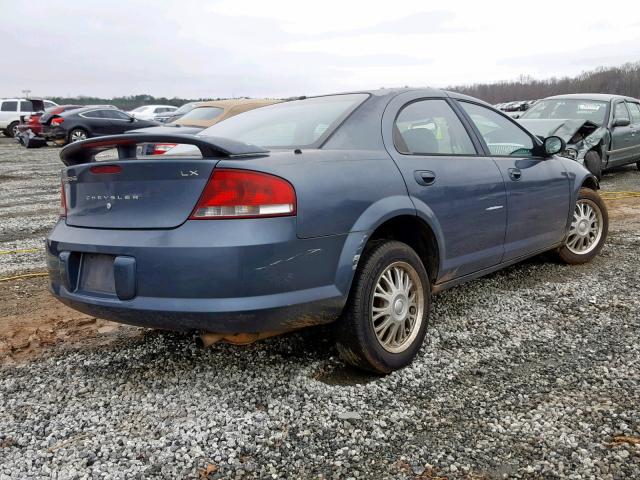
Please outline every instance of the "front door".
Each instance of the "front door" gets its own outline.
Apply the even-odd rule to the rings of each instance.
[[[613,123],[611,129],[611,148],[609,152],[608,163],[607,167],[626,164],[634,157],[635,137],[634,128],[631,124],[631,119],[624,101],[619,101],[613,105]],[[614,126],[617,120],[629,121],[628,125]]]
[[[440,232],[444,240],[439,280],[448,280],[487,268],[499,263],[503,255],[503,247],[506,225],[506,195],[503,179],[493,159],[479,154],[479,144],[473,140],[446,98],[413,98],[415,92],[397,96],[386,109],[383,129],[387,148],[403,175],[410,196],[419,215],[430,220]]]
[[[570,183],[562,159],[554,157],[544,158],[533,157],[534,141],[531,136],[509,118],[484,106],[461,100],[459,104],[475,125],[483,140],[488,154],[494,158],[505,181],[508,199],[508,222],[503,261],[508,261],[540,251],[548,249],[563,240],[570,211]]]

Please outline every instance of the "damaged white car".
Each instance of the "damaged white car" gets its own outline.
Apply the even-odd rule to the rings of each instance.
[[[573,159],[584,165],[600,180],[603,171],[617,166],[634,163],[640,168],[640,100],[625,96],[602,94],[570,94],[550,97],[539,101],[517,120],[530,131],[539,137],[558,136],[565,140],[567,147],[560,155]]]

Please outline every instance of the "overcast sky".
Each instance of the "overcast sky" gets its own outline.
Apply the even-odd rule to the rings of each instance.
[[[628,2],[538,0],[526,3],[515,1],[478,1],[324,0],[320,1],[236,0],[207,1],[187,0],[72,1],[0,0],[0,97],[17,95],[29,88],[34,96],[75,95],[115,96],[146,93],[158,96],[203,97],[230,97],[234,96],[277,97],[394,86],[443,86],[512,79],[524,74],[539,78],[577,74],[585,70],[640,60],[640,8],[636,0]]]

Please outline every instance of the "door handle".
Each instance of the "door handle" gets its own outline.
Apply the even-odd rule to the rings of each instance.
[[[509,168],[508,171],[509,175],[512,180],[516,181],[520,180],[521,176],[521,170],[517,168]]]
[[[417,183],[424,186],[428,186],[434,183],[436,179],[436,174],[431,171],[414,171],[414,177]]]

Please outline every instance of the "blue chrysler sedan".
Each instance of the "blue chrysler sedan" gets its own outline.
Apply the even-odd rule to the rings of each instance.
[[[540,140],[508,117],[482,101],[454,93],[430,89],[396,89],[321,96],[284,102],[240,114],[196,135],[134,134],[98,138],[72,144],[62,150],[63,170],[60,220],[48,237],[46,246],[51,290],[58,299],[73,308],[101,318],[138,325],[204,333],[205,338],[241,342],[310,325],[333,322],[338,350],[345,362],[383,374],[408,365],[418,352],[425,336],[432,294],[552,249],[565,263],[578,264],[591,260],[603,246],[608,230],[607,209],[597,193],[598,181],[582,165],[557,155],[566,145],[558,136]],[[136,145],[149,142],[181,144],[160,158],[136,157]],[[107,149],[118,149],[115,159],[100,160]]]

